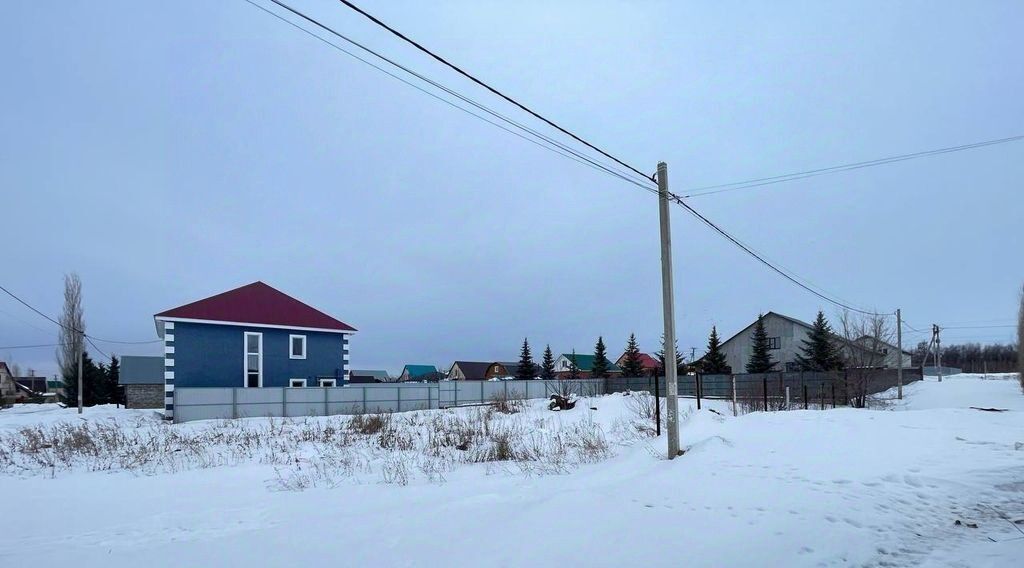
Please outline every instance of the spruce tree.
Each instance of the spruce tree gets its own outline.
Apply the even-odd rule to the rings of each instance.
[[[842,369],[843,363],[841,354],[833,339],[834,333],[823,312],[819,310],[811,331],[806,338],[802,340],[801,353],[796,355],[796,362],[802,371],[829,371]]]
[[[626,348],[622,366],[622,376],[627,377],[639,377],[643,376],[644,370],[641,355],[635,335],[631,332]]]
[[[116,404],[124,404],[123,389],[119,384],[119,370],[120,366],[119,359],[116,355],[112,355],[110,363],[107,366],[107,380],[109,396],[107,403]]]
[[[766,373],[772,370],[774,363],[771,358],[767,333],[764,326],[763,315],[759,315],[754,330],[752,341],[752,354],[746,366],[747,373]]]
[[[570,356],[570,366],[569,370],[568,379],[573,380],[577,380],[581,378],[580,374],[580,370],[577,364],[575,350],[573,349]]]
[[[527,338],[524,338],[521,350],[521,354],[516,374],[516,379],[521,380],[533,380],[537,375],[537,367],[533,360]]]
[[[603,341],[603,337],[600,336],[595,346],[594,359],[591,372],[591,378],[608,378],[608,370],[610,366],[610,362],[607,358],[606,349]]]
[[[103,377],[104,373],[93,361],[87,351],[83,351],[82,360],[83,406],[94,406],[97,402],[97,387],[102,388]],[[66,405],[77,406],[78,384],[78,369],[77,364],[72,368],[65,369],[63,377],[65,395],[64,399]]]
[[[666,376],[665,355],[665,338],[662,333],[661,340],[662,349],[655,353],[658,358],[660,365],[658,371],[658,376]],[[681,375],[685,374],[685,367],[679,354],[678,339],[675,342],[675,349],[677,361],[677,374]]]
[[[547,345],[544,351],[541,367],[540,375],[543,380],[552,380],[556,378],[555,373],[555,360],[549,344]]]
[[[714,325],[709,336],[707,352],[701,361],[701,372],[707,374],[721,374],[730,373],[731,369],[727,362],[726,356],[721,350],[721,346],[717,331]]]

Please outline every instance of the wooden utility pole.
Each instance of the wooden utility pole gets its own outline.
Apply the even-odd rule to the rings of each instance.
[[[79,332],[78,345],[78,358],[77,387],[77,408],[78,414],[83,414],[83,364],[84,342],[84,333]]]
[[[896,309],[897,327],[897,345],[898,351],[897,355],[898,361],[897,369],[898,397],[899,401],[903,399],[903,367],[902,358],[903,354],[902,343],[902,326],[901,309]]]
[[[666,420],[668,459],[673,459],[680,454],[678,424],[678,391],[677,358],[675,345],[674,310],[674,296],[672,262],[667,163],[659,162],[657,166],[657,180],[659,195],[659,208],[663,297],[664,332],[665,340],[664,350],[666,382]]]
[[[941,362],[941,349],[940,328],[937,324],[933,324],[933,331],[935,342],[935,359],[938,376],[938,382],[942,382],[943,376]]]

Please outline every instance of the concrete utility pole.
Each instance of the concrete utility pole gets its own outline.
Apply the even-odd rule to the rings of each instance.
[[[938,382],[942,382],[943,375],[942,371],[941,356],[941,347],[940,328],[936,323],[934,327],[936,347],[936,363],[938,375]]]
[[[77,394],[78,415],[83,413],[83,364],[84,342],[84,334],[79,332],[78,351]]]
[[[898,362],[897,370],[898,396],[899,401],[903,399],[903,367],[902,358],[903,354],[902,343],[902,326],[901,309],[896,309],[897,325],[897,344],[898,352],[897,354]]]
[[[670,460],[680,455],[678,424],[678,393],[677,356],[675,346],[674,309],[674,296],[671,245],[670,218],[668,196],[668,186],[667,163],[659,162],[657,166],[657,179],[659,195],[659,206],[663,299],[664,327],[665,344],[664,351],[667,389],[666,398],[666,417],[668,456]]]

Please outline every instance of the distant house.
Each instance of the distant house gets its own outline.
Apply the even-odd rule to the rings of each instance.
[[[13,376],[9,368],[5,362],[0,361],[0,405],[42,400],[46,402],[55,402],[56,394],[48,392],[46,377],[28,376]]]
[[[14,379],[6,362],[0,361],[0,406],[7,405],[15,403],[18,396],[19,390],[17,384]]]
[[[262,282],[256,282],[238,288],[159,313],[154,316],[158,334],[164,341],[164,407],[167,418],[173,418],[173,392],[176,387],[323,387],[340,385],[347,374],[349,361],[349,336],[356,332],[355,328],[300,301]]]
[[[516,377],[519,366],[519,362],[494,362],[489,365],[485,371],[484,376],[485,380]]]
[[[886,368],[896,368],[899,364],[899,348],[891,343],[884,341],[866,335],[854,341],[866,349],[877,349],[879,357],[874,360],[882,360],[882,365]],[[908,351],[904,350],[902,354],[903,364],[903,368],[909,368],[912,364],[912,353]]]
[[[490,362],[455,361],[450,368],[448,374],[448,379],[453,380],[482,380],[486,379],[488,368],[493,364]]]
[[[443,378],[443,374],[440,373],[434,365],[405,365],[399,379],[400,382],[411,381],[422,381],[435,382]]]
[[[768,312],[763,316],[769,344],[770,353],[775,364],[774,371],[800,371],[796,356],[802,353],[803,342],[813,330],[812,324],[774,312]],[[743,373],[752,353],[752,343],[753,331],[756,324],[756,320],[721,344],[721,349],[734,372]],[[858,355],[869,350],[863,338],[847,345],[844,339],[835,336],[837,343],[843,351],[856,350]],[[878,358],[879,362],[884,361],[880,366],[895,367],[899,361],[894,354],[898,351],[893,345],[883,349],[891,349],[891,357],[888,352]],[[910,353],[904,353],[905,368],[910,366]]]
[[[389,376],[386,370],[349,370],[348,381],[351,383],[384,383],[389,381]]]
[[[131,356],[125,355],[120,358],[120,368],[118,384],[124,388],[126,408],[134,409],[149,408],[163,408],[165,392],[164,380],[165,364],[164,357],[156,356]]]
[[[588,378],[592,375],[594,361],[595,359],[594,355],[567,354],[563,352],[555,361],[555,374],[560,378],[568,377],[571,373],[572,361],[574,361],[581,378]],[[609,362],[608,373],[612,375],[621,374],[621,369],[614,363]]]
[[[644,353],[640,353],[640,360],[645,376],[655,375],[661,370],[661,364],[659,359],[648,354]],[[623,366],[626,358],[626,353],[624,352],[615,362],[616,366],[620,368]]]

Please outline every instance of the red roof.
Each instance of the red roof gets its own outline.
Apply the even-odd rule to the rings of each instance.
[[[660,369],[660,361],[656,358],[646,353],[640,353],[640,359],[643,369],[652,370]],[[616,362],[617,365],[621,366],[626,354],[624,352]]]
[[[326,314],[262,282],[257,282],[156,314],[156,318],[174,318],[272,325],[279,326],[312,328],[343,331],[357,331],[353,327]]]

